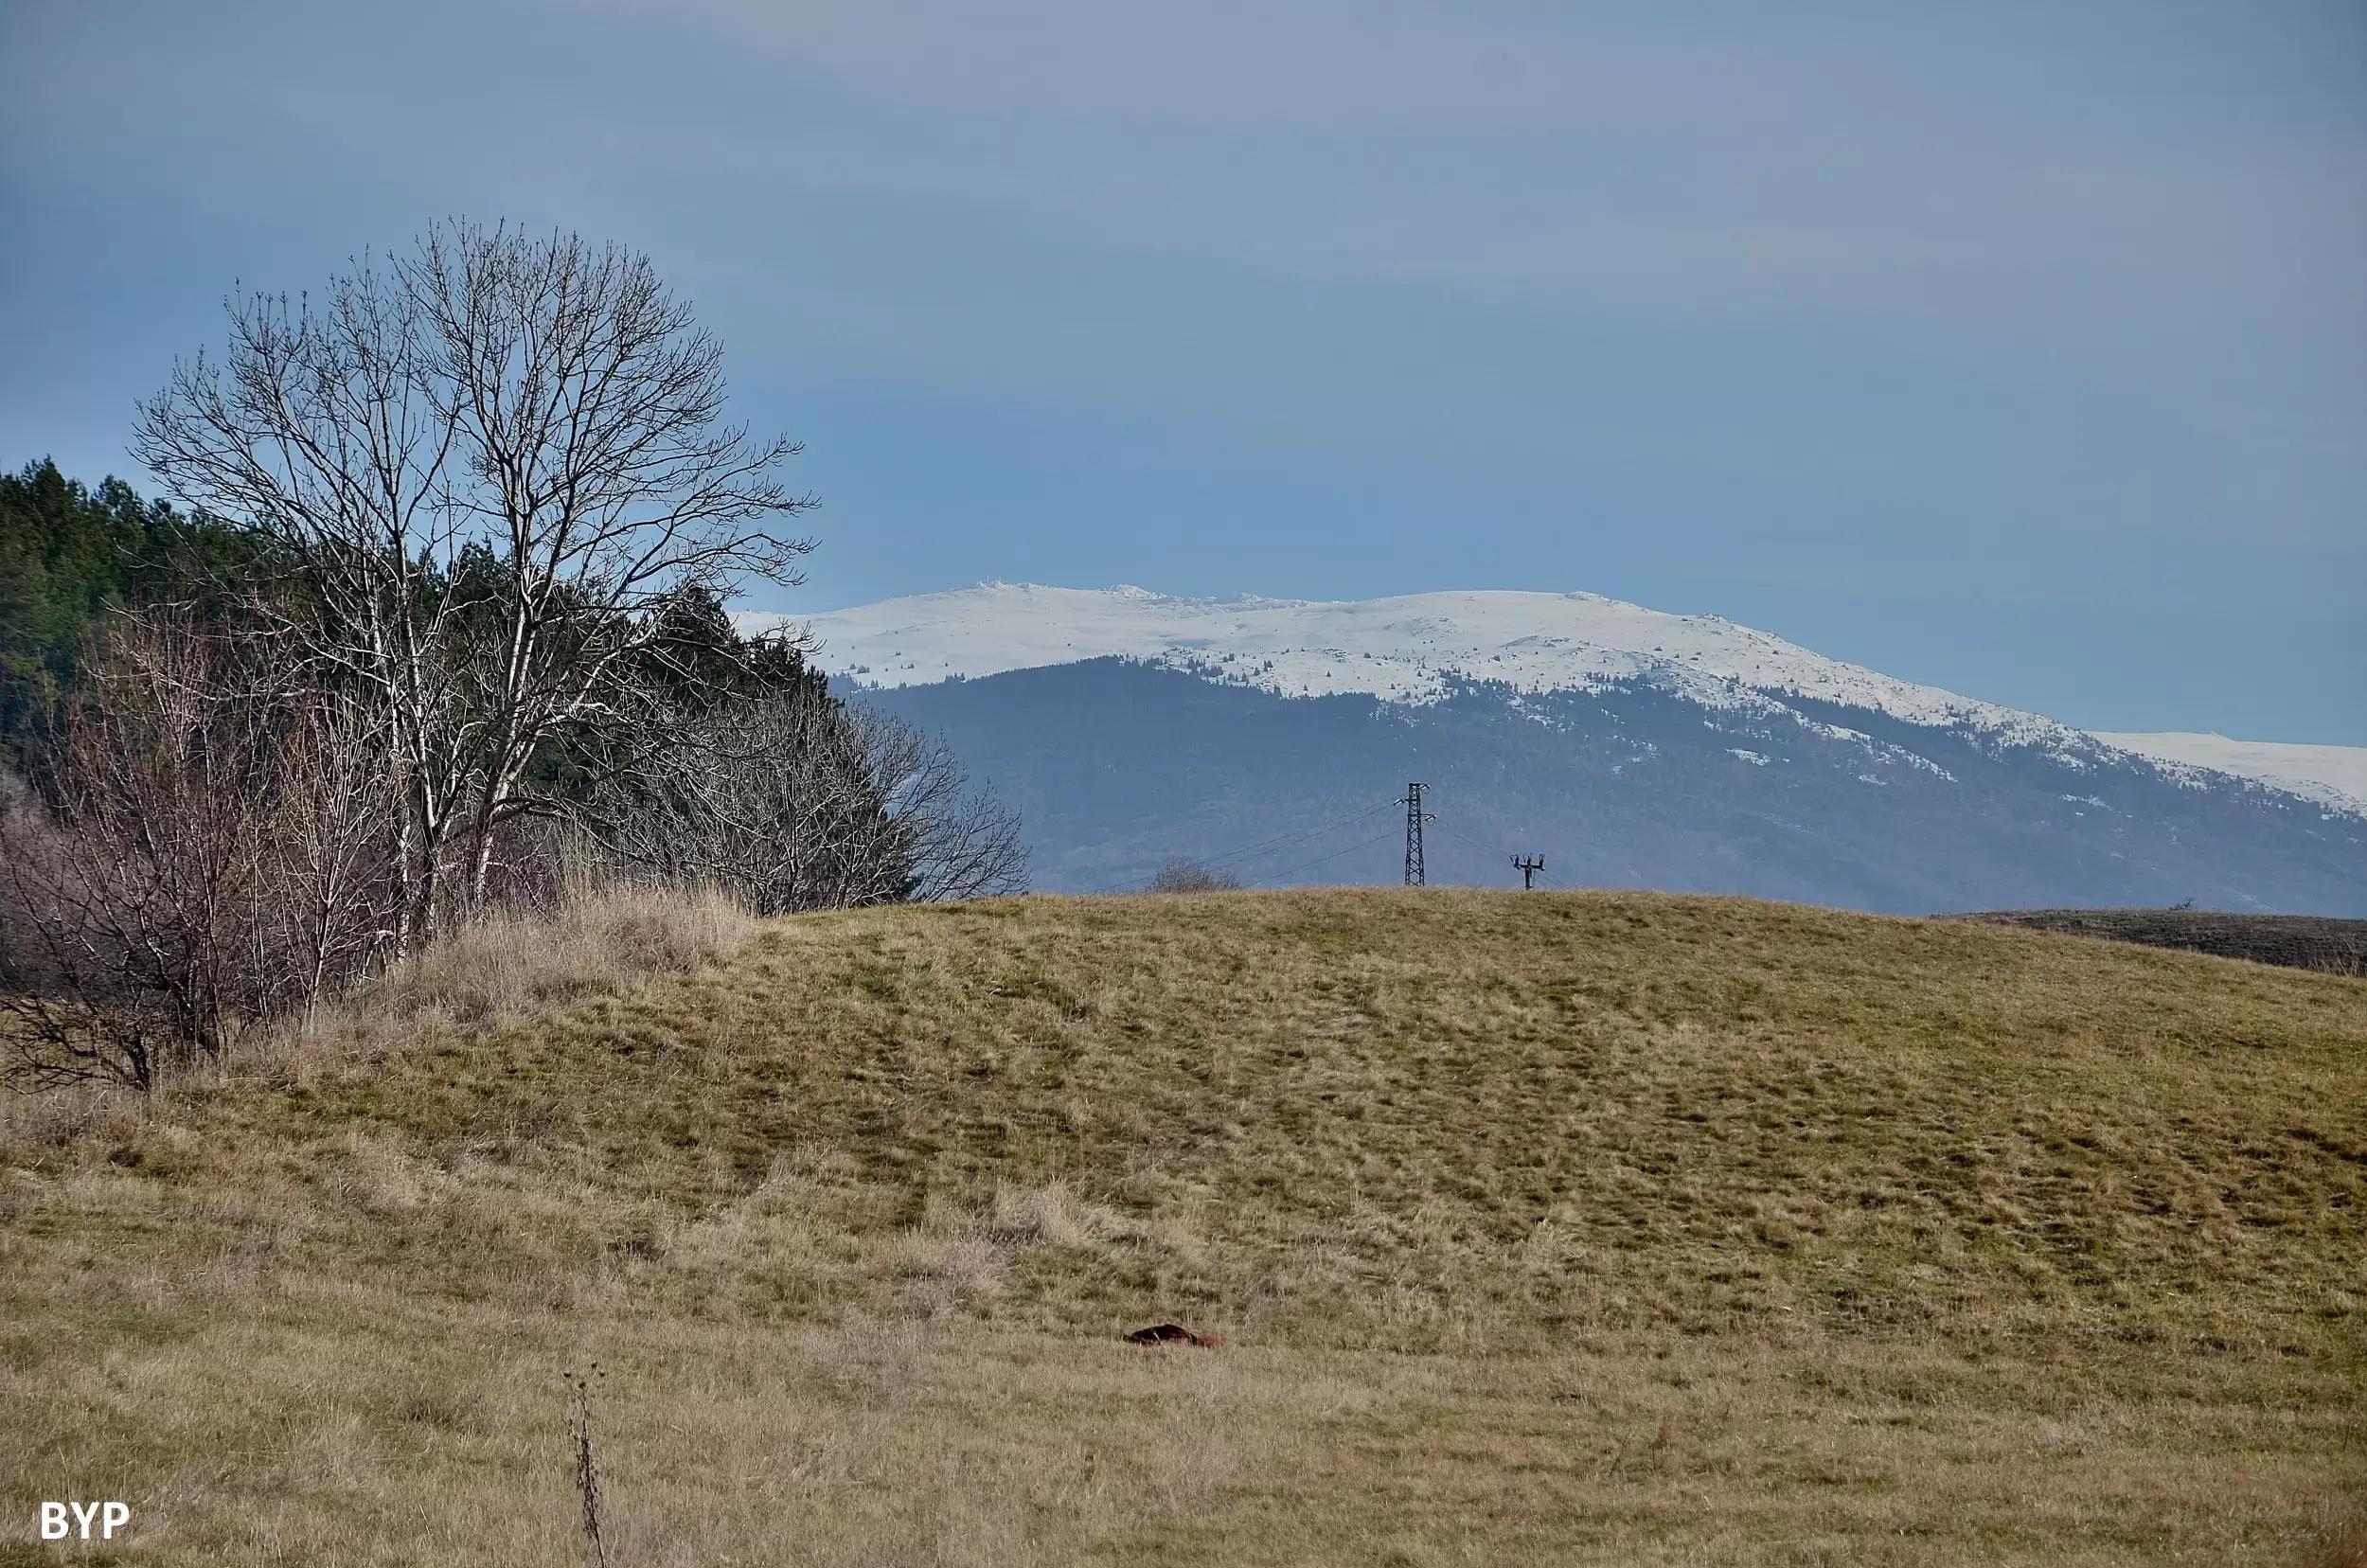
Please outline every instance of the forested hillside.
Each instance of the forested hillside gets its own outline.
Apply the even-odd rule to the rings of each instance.
[[[60,700],[73,688],[93,626],[107,612],[197,590],[204,562],[228,561],[240,549],[240,532],[212,520],[178,512],[167,502],[145,500],[127,484],[111,476],[94,489],[64,475],[51,461],[43,458],[0,478],[0,762],[23,765],[34,738],[54,717]]]

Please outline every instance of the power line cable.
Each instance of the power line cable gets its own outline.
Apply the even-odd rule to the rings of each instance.
[[[1253,858],[1315,836],[1335,827],[1343,826],[1394,807],[1393,801],[1380,803],[1329,820],[1311,828],[1277,836],[1248,847],[1201,861],[1201,864],[1212,867],[1241,857]]]
[[[1500,849],[1494,848],[1461,831],[1447,822],[1437,821],[1435,825],[1475,848],[1492,856],[1507,853]],[[1550,883],[1551,880],[1544,872],[1541,862],[1532,873],[1538,882]]]
[[[1255,858],[1305,842],[1325,832],[1391,808],[1394,802],[1384,802],[1321,822],[1310,827],[1292,830],[1212,858],[1193,857],[1201,867],[1212,869],[1231,862]],[[1126,879],[1095,889],[1096,894],[1143,885],[1142,879]]]
[[[1214,857],[1194,857],[1202,867],[1213,869],[1233,862],[1257,858],[1297,845],[1329,830],[1395,808],[1396,801],[1384,801],[1314,824],[1310,827],[1290,830]],[[1144,885],[1145,879],[1128,878],[1101,885],[1092,890],[1095,896]]]
[[[1483,843],[1444,822],[1435,823],[1453,836],[1491,856],[1505,852]]]
[[[1393,826],[1375,836],[1320,857],[1269,875],[1259,881],[1268,885],[1277,885],[1286,879],[1360,849],[1378,845],[1397,835],[1397,829]]]

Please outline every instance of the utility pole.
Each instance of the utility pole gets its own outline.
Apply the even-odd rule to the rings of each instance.
[[[1511,864],[1523,874],[1524,891],[1533,888],[1533,880],[1536,873],[1543,868],[1545,863],[1541,857],[1526,858],[1517,855],[1511,857]]]
[[[1411,781],[1403,804],[1407,806],[1404,885],[1417,887],[1426,885],[1423,837],[1423,824],[1435,818],[1423,811],[1422,802],[1425,784]]]

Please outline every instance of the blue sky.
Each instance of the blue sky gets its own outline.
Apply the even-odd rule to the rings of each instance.
[[[1,462],[49,454],[82,475],[122,471],[133,401],[221,331],[220,300],[234,283],[295,291],[447,214],[573,228],[646,248],[726,344],[739,415],[806,441],[799,479],[823,498],[810,585],[761,607],[820,609],[990,578],[1340,598],[1453,587],[1580,588],[1755,624],[1827,653],[2093,726],[2367,744],[2367,11],[2351,0],[1943,7],[1855,5],[926,4],[765,5],[731,0],[343,7],[14,0],[0,20],[10,91],[0,98]]]

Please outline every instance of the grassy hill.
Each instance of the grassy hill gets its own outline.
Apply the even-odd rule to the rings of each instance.
[[[624,936],[678,956],[640,979],[595,955],[529,1011],[449,995],[533,963],[512,931],[411,977],[401,1027],[347,1027],[148,1109],[14,1113],[0,1155],[0,1520],[29,1520],[40,1497],[123,1497],[135,1510],[121,1563],[579,1563],[563,1374],[590,1369],[609,1563],[2305,1563],[2347,1549],[2367,1461],[2367,983],[1972,923],[1897,920],[1721,899],[1394,891],[1028,900],[804,918],[682,944],[647,910]],[[1219,1351],[1134,1350],[1118,1334],[1166,1318],[1227,1336]],[[61,1560],[0,1533],[0,1564]]]

